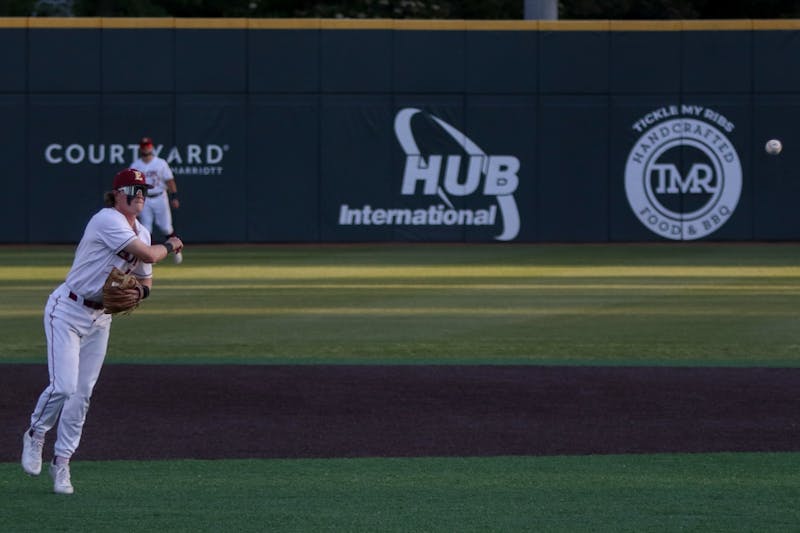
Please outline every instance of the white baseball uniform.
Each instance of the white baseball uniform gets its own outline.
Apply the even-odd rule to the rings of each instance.
[[[124,214],[113,208],[104,208],[92,217],[77,248],[73,264],[64,282],[50,294],[44,313],[44,327],[47,340],[50,383],[41,394],[31,417],[31,430],[41,437],[58,422],[55,456],[69,459],[78,447],[92,392],[99,375],[106,353],[112,316],[104,313],[102,306],[102,287],[113,266],[142,278],[152,278],[152,266],[122,250],[137,237],[147,245],[151,243],[149,231],[137,221],[135,231],[129,224]]]
[[[170,206],[166,189],[166,182],[175,178],[168,164],[164,159],[154,156],[148,164],[139,157],[131,164],[131,168],[141,171],[145,176],[147,183],[153,186],[148,192],[144,208],[138,218],[151,233],[153,230],[153,222],[167,236],[172,235],[174,231]]]

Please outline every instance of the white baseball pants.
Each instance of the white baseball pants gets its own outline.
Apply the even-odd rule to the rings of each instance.
[[[167,192],[162,192],[159,196],[146,198],[143,210],[139,216],[139,220],[148,230],[151,234],[153,231],[153,222],[166,237],[174,233],[171,209],[169,203]]]
[[[63,284],[49,296],[44,315],[44,327],[47,340],[50,383],[41,394],[31,417],[31,427],[37,434],[43,434],[52,429],[58,420],[57,439],[55,445],[55,455],[68,459],[72,456],[79,444],[93,389],[99,376],[106,353],[112,318],[101,310],[92,309],[69,298],[69,289]]]

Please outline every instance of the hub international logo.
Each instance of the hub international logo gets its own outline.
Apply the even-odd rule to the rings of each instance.
[[[742,189],[742,169],[738,153],[728,136],[736,127],[725,116],[709,108],[693,105],[672,105],[649,112],[633,124],[632,129],[641,134],[629,153],[625,170],[625,188],[628,201],[633,211],[642,224],[653,232],[665,238],[675,240],[695,240],[711,235],[729,220],[737,207]]]
[[[514,194],[519,184],[520,160],[512,155],[489,155],[471,139],[450,124],[438,117],[416,108],[403,108],[395,115],[394,133],[405,155],[401,186],[399,191],[400,205],[387,207],[340,205],[338,222],[340,226],[365,225],[388,226],[502,226],[500,233],[495,236],[495,240],[510,241],[517,237],[520,229],[519,212]],[[439,130],[452,144],[453,150],[448,153],[432,153],[414,134],[412,123],[415,118],[424,119]],[[421,200],[428,205],[411,207],[402,205],[402,198]],[[472,206],[468,208],[457,205],[459,199],[470,199]]]

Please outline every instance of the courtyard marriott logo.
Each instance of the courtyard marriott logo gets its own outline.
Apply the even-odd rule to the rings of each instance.
[[[131,164],[138,156],[139,144],[109,144],[51,143],[44,148],[44,158],[47,163],[53,165],[77,165],[86,163],[94,165],[107,164],[122,166]],[[224,173],[223,158],[229,149],[229,145],[207,144],[189,144],[169,147],[159,144],[154,147],[155,155],[166,160],[175,175],[212,175],[219,176]]]

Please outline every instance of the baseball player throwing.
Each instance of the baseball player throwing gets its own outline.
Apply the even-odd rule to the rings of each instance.
[[[141,172],[128,168],[117,173],[113,180],[113,190],[105,194],[105,206],[89,220],[75,254],[74,261],[65,281],[50,294],[44,313],[44,326],[47,343],[49,383],[41,394],[30,418],[30,426],[23,435],[22,468],[29,475],[38,475],[42,467],[42,453],[46,433],[58,423],[53,462],[49,465],[55,493],[72,495],[69,462],[79,444],[92,392],[99,375],[106,353],[112,319],[109,309],[104,310],[103,295],[109,274],[115,269],[135,275],[137,288],[128,289],[135,304],[148,296],[152,285],[152,264],[163,260],[170,253],[180,252],[184,244],[174,235],[163,244],[151,245],[150,232],[136,219],[146,204],[145,196],[150,188]]]
[[[167,162],[155,154],[152,138],[143,137],[139,145],[139,157],[131,164],[131,168],[139,170],[144,174],[148,184],[152,186],[147,195],[148,199],[139,217],[142,224],[152,233],[154,223],[166,236],[171,237],[175,235],[173,225],[171,209],[178,209],[180,205],[177,194],[177,188],[174,176]],[[175,262],[179,264],[183,261],[183,255],[179,252],[174,255]]]

